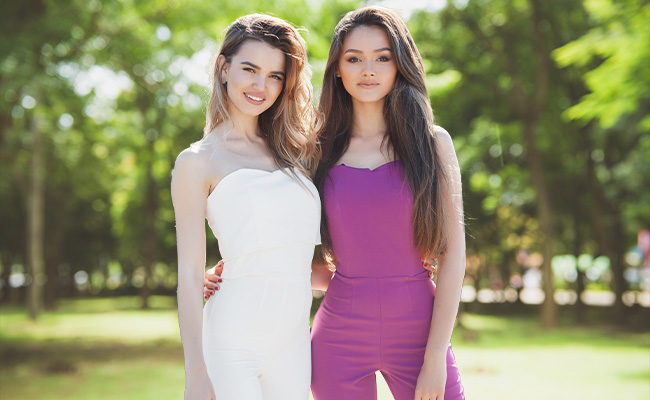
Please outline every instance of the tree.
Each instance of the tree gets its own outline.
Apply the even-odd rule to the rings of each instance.
[[[338,18],[357,5],[355,1],[334,1],[321,5],[302,0],[279,1],[209,2],[194,0],[171,2],[161,0],[101,2],[73,0],[64,4],[34,0],[9,4],[0,18],[2,38],[0,45],[0,193],[0,266],[4,283],[14,266],[30,265],[27,242],[28,186],[34,152],[32,146],[33,121],[38,119],[44,173],[42,231],[33,241],[43,244],[44,266],[49,283],[43,287],[47,305],[54,306],[57,293],[74,294],[73,277],[77,272],[80,280],[87,276],[91,295],[104,289],[110,265],[124,272],[120,282],[130,291],[139,290],[146,307],[148,296],[163,280],[168,291],[174,290],[173,274],[176,263],[174,219],[169,190],[171,171],[177,153],[202,136],[209,64],[205,59],[203,70],[186,73],[205,54],[213,55],[224,28],[239,16],[253,12],[268,12],[309,29],[310,60],[315,66],[315,82],[319,81],[319,68],[327,54],[329,37]],[[215,241],[209,242],[208,261],[215,261],[219,256]]]
[[[615,309],[620,322],[624,315],[623,294],[627,287],[623,272],[626,267],[624,260],[627,238],[632,240],[638,228],[650,226],[650,168],[647,162],[650,157],[650,111],[650,25],[650,3],[636,0],[617,1],[605,0],[601,1],[587,0],[584,5],[595,25],[579,38],[557,49],[553,54],[558,65],[572,71],[580,71],[586,91],[564,113],[565,117],[591,132],[580,142],[587,161],[587,190],[592,200],[592,215],[594,235],[601,252],[609,257],[613,273],[616,298]]]
[[[431,73],[438,74],[431,77],[434,108],[439,106],[441,119],[451,131],[467,137],[468,145],[477,147],[469,158],[468,172],[486,174],[484,180],[469,174],[470,189],[482,180],[489,189],[481,198],[473,200],[477,193],[470,190],[467,195],[470,205],[478,200],[481,206],[473,208],[478,217],[494,219],[508,231],[510,223],[504,215],[517,215],[511,212],[498,214],[493,211],[500,207],[512,207],[537,220],[543,258],[543,273],[545,300],[542,310],[543,326],[553,326],[556,320],[551,262],[557,247],[563,247],[557,236],[574,229],[561,218],[571,214],[560,188],[566,185],[573,185],[584,176],[584,170],[571,160],[579,127],[562,118],[561,114],[571,96],[566,83],[575,82],[575,77],[557,68],[551,61],[551,51],[580,36],[589,26],[581,1],[572,1],[550,4],[532,0],[509,2],[501,1],[483,2],[470,0],[461,8],[452,3],[436,14],[418,13],[410,22]],[[522,235],[516,229],[505,244],[489,244],[489,238],[476,244],[482,248],[487,245],[508,248],[508,242],[524,244]]]

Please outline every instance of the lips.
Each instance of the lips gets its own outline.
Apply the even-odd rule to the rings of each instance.
[[[379,86],[379,83],[371,81],[363,81],[359,83],[358,82],[358,86],[362,88],[366,88],[370,89]]]
[[[244,95],[247,101],[252,104],[257,105],[261,105],[266,100],[264,96],[260,94],[256,93],[249,93],[245,92]]]

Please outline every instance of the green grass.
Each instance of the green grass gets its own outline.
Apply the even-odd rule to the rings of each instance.
[[[458,329],[454,336],[454,349],[468,399],[619,399],[642,400],[650,399],[650,335],[625,332],[606,326],[572,326],[543,331],[533,318],[512,318],[484,316],[465,314],[462,321],[469,329]]]
[[[94,399],[98,400],[119,399],[182,399],[184,384],[183,358],[175,307],[175,298],[154,297],[151,302],[152,310],[138,311],[139,299],[132,297],[111,299],[95,299],[63,301],[57,312],[42,314],[36,323],[29,320],[23,310],[1,308],[0,316],[0,400],[23,399]]]
[[[152,297],[152,310],[140,311],[138,298],[124,297],[111,299],[64,300],[57,311],[43,314],[36,323],[29,321],[23,309],[0,308],[0,399],[5,400],[34,398],[46,400],[109,399],[182,399],[184,384],[183,361],[174,298]],[[607,325],[570,326],[544,331],[534,317],[510,317],[463,314],[461,328],[456,329],[453,340],[454,348],[468,400],[617,399],[650,400],[650,334],[626,332]],[[384,383],[379,381],[379,399],[392,399]]]

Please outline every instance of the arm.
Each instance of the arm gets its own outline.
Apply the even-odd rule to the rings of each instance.
[[[311,284],[312,290],[319,290],[326,291],[328,287],[333,275],[333,271],[330,270],[326,262],[323,258],[322,254],[318,254],[312,261],[312,265]]]
[[[198,156],[186,150],[178,157],[172,176],[171,190],[176,222],[178,259],[178,310],[180,331],[184,350],[186,381],[185,399],[215,399],[212,386],[208,376],[203,356],[202,343],[202,300],[201,295],[206,253],[205,219],[206,201],[209,190],[201,173],[203,169],[201,161]]]
[[[447,180],[443,190],[445,212],[448,217],[448,244],[446,253],[438,258],[439,263],[436,293],[429,336],[426,348],[423,366],[419,377],[417,386],[421,391],[416,390],[416,399],[429,397],[423,396],[418,398],[418,393],[431,393],[427,388],[435,387],[433,392],[437,393],[438,399],[443,399],[446,380],[446,356],[459,306],[461,290],[465,272],[465,238],[460,169],[451,138],[445,130],[436,131],[439,149],[438,153],[447,176]]]
[[[333,273],[328,267],[327,263],[323,260],[321,256],[315,256],[312,261],[312,265],[311,284],[312,290],[317,290],[326,291],[331,279],[332,279]],[[212,296],[220,289],[219,283],[222,282],[221,274],[224,266],[224,261],[219,261],[219,263],[214,267],[207,270],[204,275],[204,284],[203,291],[204,299],[207,300]]]

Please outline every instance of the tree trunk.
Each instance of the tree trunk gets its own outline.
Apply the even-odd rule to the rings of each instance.
[[[585,288],[585,282],[584,284],[585,274],[580,269],[577,262],[582,252],[583,240],[580,227],[581,215],[580,208],[580,204],[576,203],[575,206],[573,215],[574,235],[574,255],[576,259],[576,270],[577,274],[576,281],[576,291],[577,297],[575,307],[575,318],[577,322],[585,322],[585,305],[581,298]],[[574,197],[577,202],[580,197],[578,192]],[[582,188],[578,188],[579,192]]]
[[[0,273],[0,282],[2,282],[2,285],[0,289],[0,303],[5,303],[10,297],[10,293],[13,289],[9,284],[9,279],[11,271],[11,265],[13,264],[8,261],[12,258],[7,254],[0,252],[0,263],[3,267]]]
[[[550,200],[546,184],[543,175],[543,167],[541,157],[538,151],[536,139],[535,121],[531,118],[525,121],[524,126],[524,133],[528,156],[528,161],[531,174],[531,179],[537,195],[536,207],[541,230],[544,236],[543,249],[543,253],[542,275],[544,287],[545,299],[542,306],[541,317],[542,326],[546,328],[552,327],[557,325],[557,307],[554,300],[554,288],[553,273],[551,267],[551,262],[554,255],[554,242],[555,238],[553,218],[551,210]]]
[[[615,212],[612,216],[611,242],[610,265],[611,271],[612,269],[615,297],[614,309],[616,322],[620,325],[625,324],[626,308],[622,300],[624,292],[627,288],[627,282],[624,276],[625,261],[624,260],[625,249],[624,240],[624,230],[621,223],[621,218],[619,214]]]
[[[68,196],[60,201],[57,214],[50,219],[51,223],[58,229],[51,229],[48,233],[48,239],[45,248],[45,254],[46,266],[45,271],[47,275],[47,283],[44,288],[45,303],[44,306],[46,310],[55,310],[57,306],[57,302],[61,291],[61,280],[60,269],[64,259],[64,254],[62,254],[62,249],[64,244],[66,231],[64,228],[69,217]]]
[[[44,271],[44,184],[43,154],[40,117],[34,116],[32,120],[32,139],[31,180],[27,198],[28,202],[27,213],[28,260],[32,281],[29,287],[28,303],[30,319],[35,320],[42,309],[43,301],[43,289],[46,279]]]
[[[157,245],[157,241],[155,225],[155,218],[158,208],[157,191],[157,187],[153,173],[154,145],[155,139],[148,140],[148,159],[146,163],[146,191],[144,209],[145,219],[143,246],[143,256],[145,272],[145,281],[141,291],[142,303],[142,309],[149,309],[149,298],[151,294],[151,290],[152,270],[156,261]]]
[[[625,246],[623,241],[624,231],[621,222],[621,216],[616,205],[607,200],[603,192],[604,188],[596,176],[595,163],[590,155],[592,150],[590,144],[584,143],[588,154],[587,165],[587,186],[592,202],[590,209],[594,235],[600,254],[606,255],[609,259],[612,273],[614,290],[616,297],[614,305],[616,323],[623,324],[625,320],[625,308],[622,297],[627,287],[627,283],[624,277],[625,261],[624,263]]]

